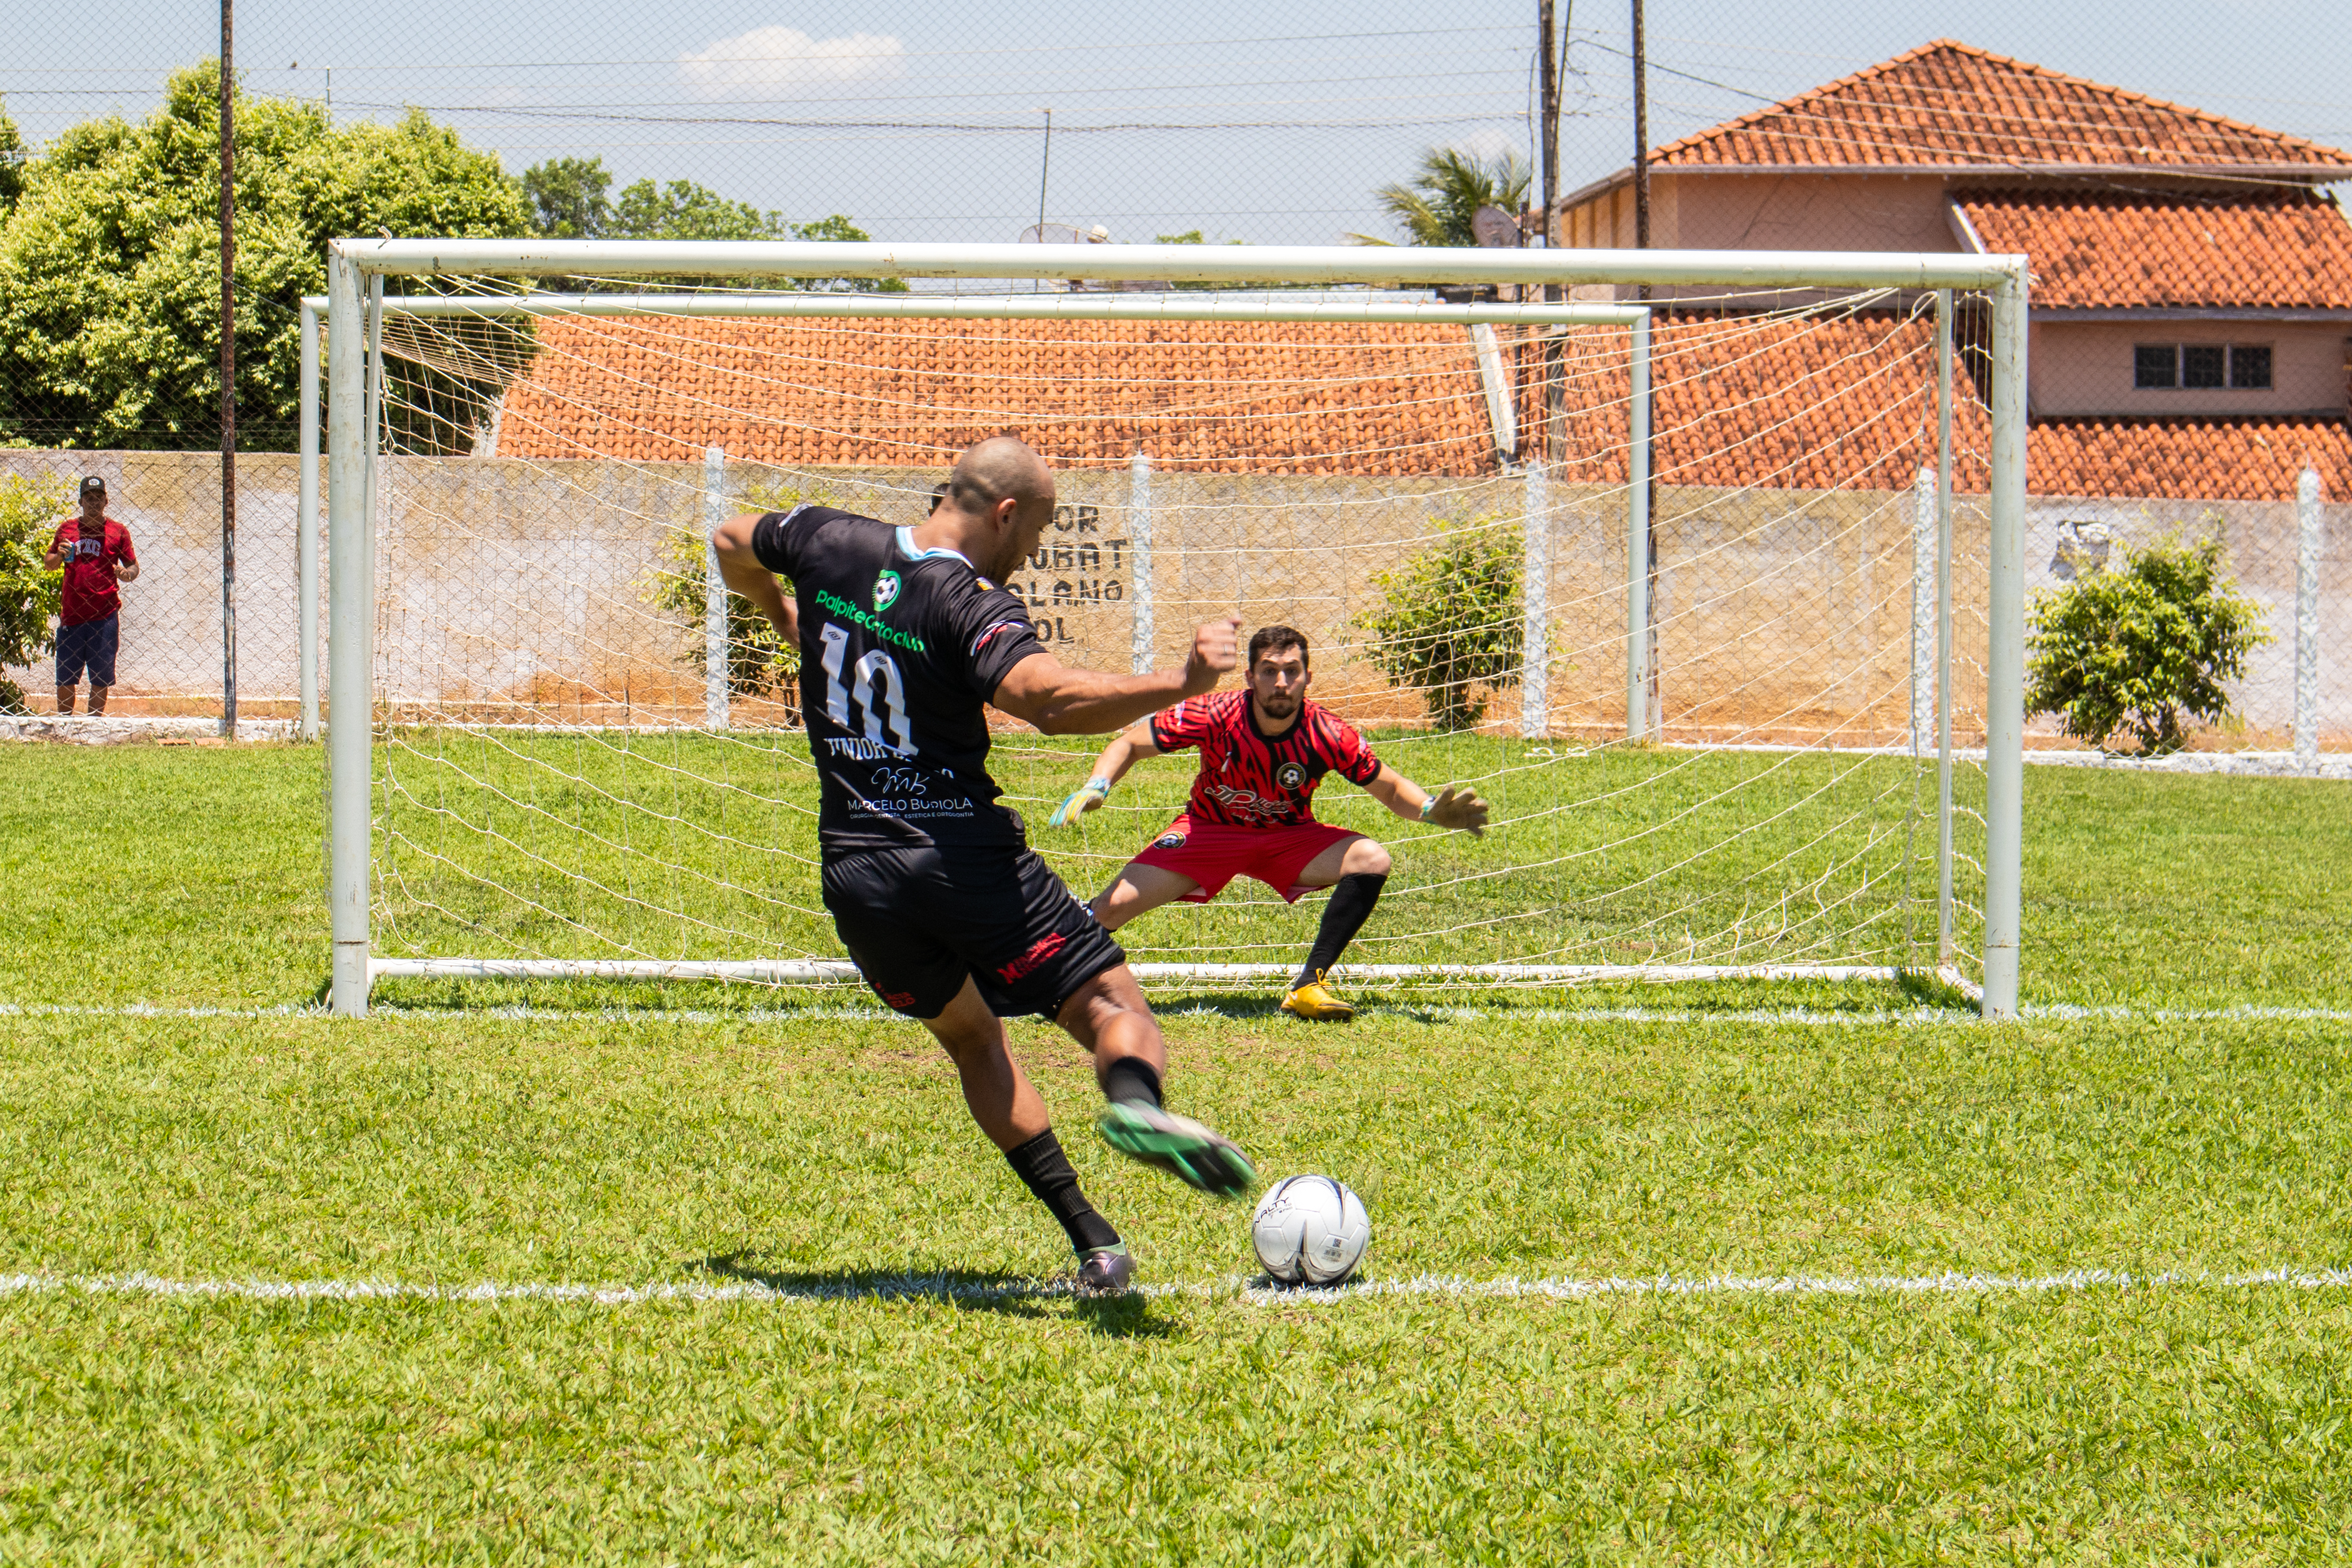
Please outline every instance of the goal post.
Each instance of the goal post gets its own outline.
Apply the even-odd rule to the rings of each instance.
[[[1933,478],[1907,485],[1897,588],[1873,585],[1866,552],[1860,566],[1864,607],[1899,596],[1910,788],[1919,795],[1923,749],[1934,752],[1932,825],[1916,809],[1896,833],[1887,804],[1897,785],[1838,762],[1820,782],[1776,781],[1788,803],[1723,819],[1723,844],[1749,847],[1780,832],[1779,859],[1751,856],[1748,870],[1678,904],[1666,897],[1636,924],[1651,950],[1641,962],[1562,962],[1591,958],[1609,944],[1583,929],[1575,939],[1523,941],[1495,962],[1464,962],[1461,941],[1434,943],[1420,963],[1371,954],[1345,972],[1369,981],[1506,984],[1623,979],[1889,979],[1906,969],[1936,969],[1979,998],[1986,1017],[2011,1017],[2016,1010],[2021,829],[2025,295],[2022,258],[1674,251],[1454,250],[1423,247],[891,246],[803,242],[341,240],[331,247],[324,300],[306,301],[306,319],[324,314],[327,416],[331,901],[335,955],[331,1004],[337,1013],[362,1015],[376,980],[397,976],[738,980],[774,984],[838,981],[848,966],[809,947],[789,953],[656,953],[642,942],[605,942],[617,956],[546,955],[525,947],[509,952],[378,952],[373,902],[378,899],[378,725],[396,716],[377,689],[378,519],[375,479],[384,412],[379,343],[386,315],[417,320],[778,318],[823,322],[1418,323],[1472,328],[1498,444],[1510,410],[1491,377],[1496,326],[1529,331],[1612,329],[1625,339],[1620,545],[1626,572],[1611,591],[1622,594],[1620,744],[1677,743],[1655,710],[1659,562],[1647,556],[1654,487],[1675,478],[1650,470],[1653,309],[1617,301],[1546,303],[1532,285],[1650,285],[1654,291],[1900,295],[1933,303],[1940,390],[1929,423],[1939,429]],[[1983,421],[1981,949],[1973,982],[1954,967],[1951,339],[1954,290],[1982,300],[1985,330],[1979,335],[1990,374],[1990,416]],[[1564,568],[1552,559],[1555,511],[1568,488],[1545,459],[1526,464],[1519,485],[1524,513],[1515,534],[1528,585],[1511,635],[1526,639],[1519,722],[1508,727],[1528,749],[1496,765],[1509,775],[1564,766],[1542,744],[1547,729],[1546,672],[1561,668],[1551,624],[1574,607],[1543,597]],[[1897,836],[1905,877],[1915,863],[1931,868],[1934,960],[1892,963],[1885,900]],[[715,592],[695,603],[697,677],[692,714],[656,726],[727,734],[726,650],[718,640],[725,606]],[[1057,292],[990,294],[751,291],[742,282],[763,278],[944,279],[1057,284]],[[1155,535],[1150,519],[1170,491],[1170,471],[1140,453],[1118,454],[1116,477],[1141,509],[1135,545],[1190,573],[1163,525]],[[1263,963],[1212,962],[1250,943],[1155,963],[1147,952],[1137,967],[1147,978],[1257,979],[1288,967]],[[1750,905],[1780,898],[1778,917],[1818,939],[1791,945],[1795,959],[1740,932]],[[718,505],[725,454],[715,437],[696,447],[693,514],[698,523]],[[1131,623],[1139,659],[1156,623],[1164,633],[1192,611],[1151,601],[1150,571],[1139,584]],[[1453,302],[1406,294],[1437,285],[1514,285],[1524,301]],[[1730,922],[1679,938],[1685,955],[1712,962],[1663,962],[1658,938],[1675,916]],[[406,714],[403,726],[488,734],[477,711]],[[1680,825],[1706,819],[1721,800],[1686,792],[1652,804]],[[1936,737],[1922,737],[1921,639],[1932,627]],[[1494,913],[1484,907],[1433,931],[1451,937],[1485,921],[1539,927],[1543,911]],[[1607,791],[1573,801],[1530,801],[1528,821],[1609,808]],[[1198,291],[1058,291],[1073,279],[1109,285],[1127,280],[1211,286]],[[386,278],[462,279],[464,290],[383,297]],[[1648,869],[1628,873],[1664,886],[1721,845],[1676,861],[1630,858]],[[670,832],[692,831],[689,808],[620,803]],[[1308,292],[1235,297],[1246,286],[1373,287],[1345,298]],[[533,292],[517,279],[564,278],[595,280],[591,291]],[[1876,933],[1844,951],[1821,935],[1835,919]],[[457,843],[499,839],[484,821],[443,824]],[[492,737],[509,765],[546,770],[547,759]],[[1831,843],[1831,829],[1810,837],[1801,813],[1818,810],[1852,840]],[[1530,868],[1593,854],[1548,841]],[[1652,831],[1636,823],[1598,851],[1603,860]],[[532,875],[563,879],[562,868],[512,843],[501,847],[539,861]],[[706,875],[688,855],[668,867],[674,879]],[[597,889],[597,896],[648,907],[632,889]],[[672,795],[697,765],[668,763]],[[722,280],[688,291],[682,279]],[[433,809],[415,794],[401,809]],[[494,874],[477,879],[485,889],[502,887]]]

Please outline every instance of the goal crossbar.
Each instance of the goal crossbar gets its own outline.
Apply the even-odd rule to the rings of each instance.
[[[829,962],[381,959],[371,951],[374,403],[372,367],[385,311],[446,316],[525,314],[866,317],[952,319],[1416,321],[1433,323],[1648,323],[1646,309],[1618,304],[1237,300],[1208,295],[913,296],[677,293],[383,297],[383,279],[398,275],[828,277],[1315,284],[1719,285],[1734,288],[1984,291],[1990,300],[1992,385],[1988,509],[1984,916],[1981,988],[1946,967],[1937,976],[1971,994],[1989,1019],[2017,1016],[2022,772],[2025,258],[2012,256],[1715,251],[1491,250],[1439,247],[895,245],[790,242],[652,242],[374,239],[332,243],[326,298],[304,300],[304,372],[316,374],[320,307],[326,319],[331,636],[328,712],[362,720],[328,726],[333,1010],[363,1016],[374,980],[390,976],[756,979],[774,984],[842,980],[851,966]],[[1759,965],[1364,964],[1349,970],[1365,979],[1481,979],[1496,982],[1899,979],[1906,971],[1875,965],[1790,963]],[[1272,964],[1139,964],[1139,974],[1168,980],[1257,979],[1289,972]],[[304,498],[314,496],[315,397],[305,396]]]

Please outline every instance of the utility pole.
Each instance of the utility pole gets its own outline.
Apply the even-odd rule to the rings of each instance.
[[[233,0],[221,0],[220,80],[219,84],[221,310],[220,410],[222,510],[221,524],[223,638],[223,735],[233,742],[236,734],[236,516],[235,258]]]
[[[1048,180],[1050,169],[1051,108],[1042,108],[1040,111],[1045,122],[1043,146],[1041,156],[1040,199],[1036,233],[1037,242],[1043,244],[1046,240],[1044,232],[1047,203]],[[1042,289],[1042,281],[1033,281],[1033,292]]]
[[[1636,248],[1646,250],[1652,243],[1646,98],[1646,63],[1644,0],[1632,0],[1632,58],[1633,121],[1635,143],[1633,169]],[[1657,527],[1657,489],[1655,462],[1647,463],[1644,547],[1646,557],[1645,628],[1640,633],[1646,642],[1646,677],[1645,710],[1652,737],[1663,740],[1664,726],[1661,702],[1657,611],[1660,585]],[[1653,296],[1646,282],[1637,289],[1637,300],[1646,303]],[[1654,420],[1645,420],[1644,427],[1654,432]],[[1656,342],[1654,321],[1652,342]]]
[[[1541,229],[1543,245],[1551,247],[1558,196],[1559,80],[1554,0],[1538,0],[1539,51],[1538,71],[1541,135],[1539,153],[1542,189]],[[1546,416],[1546,436],[1542,460],[1558,464],[1566,457],[1562,328],[1552,324],[1543,329],[1541,363]],[[1562,296],[1560,285],[1550,281],[1544,286],[1543,298],[1547,303],[1558,303]]]

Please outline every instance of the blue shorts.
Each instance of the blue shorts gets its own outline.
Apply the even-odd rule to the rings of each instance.
[[[60,688],[78,685],[86,668],[93,687],[111,687],[115,682],[117,651],[119,645],[119,614],[96,621],[60,627],[57,639],[57,683]]]

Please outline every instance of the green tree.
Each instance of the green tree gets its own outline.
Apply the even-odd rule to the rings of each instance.
[[[1407,183],[1387,184],[1375,193],[1377,199],[1405,230],[1408,245],[1472,247],[1477,244],[1472,218],[1481,206],[1495,205],[1515,214],[1521,210],[1530,184],[1530,167],[1515,153],[1506,153],[1488,162],[1454,148],[1433,148],[1424,153],[1419,172]],[[1392,243],[1376,237],[1350,235],[1359,243],[1380,245]]]
[[[2250,651],[2274,639],[2261,627],[2263,606],[2241,594],[2223,569],[2221,544],[2210,538],[2189,543],[2169,536],[2144,549],[2126,549],[2123,562],[2038,595],[2030,615],[2027,710],[2061,713],[2063,731],[2104,749],[2117,730],[2127,730],[2149,755],[2178,752],[2185,742],[2182,715],[2216,722],[2229,709],[2224,682],[2242,678]]]
[[[1439,520],[1444,537],[1393,572],[1375,574],[1370,581],[1381,596],[1381,604],[1355,621],[1370,637],[1369,657],[1395,684],[1418,689],[1433,722],[1444,731],[1470,730],[1483,719],[1494,689],[1517,685],[1524,650],[1521,534],[1515,525],[1483,516],[1461,522]]]
[[[604,236],[611,219],[611,205],[607,195],[612,179],[599,159],[560,158],[544,162],[527,170],[521,180],[523,193],[534,214],[536,234],[541,237],[578,239]]]
[[[171,77],[161,109],[136,126],[113,116],[76,126],[26,167],[22,195],[0,235],[0,438],[84,447],[199,448],[217,443],[219,336],[217,63],[210,61]],[[414,110],[395,124],[333,127],[316,105],[238,94],[237,391],[241,430],[251,447],[290,447],[298,414],[299,298],[324,290],[326,241],[388,230],[405,236],[491,237],[523,233],[529,218],[520,193],[492,154],[467,150],[454,132]]]
[[[22,190],[25,164],[30,155],[12,118],[0,106],[0,216],[14,208]]]
[[[728,689],[733,697],[772,700],[784,707],[787,725],[799,724],[799,647],[783,641],[772,623],[742,595],[728,593]],[[691,668],[703,668],[708,558],[706,537],[700,529],[679,527],[667,530],[659,547],[658,563],[647,576],[646,598],[674,619],[686,634],[679,662]],[[733,502],[738,510],[788,511],[802,504],[836,506],[837,499],[821,489],[806,489],[786,484],[752,483]]]
[[[0,476],[0,666],[26,667],[53,647],[55,633],[49,623],[58,611],[62,572],[44,566],[44,556],[58,520],[74,510],[75,488],[71,479],[39,480],[18,475]],[[0,676],[0,711],[22,711],[25,692],[12,680]]]

